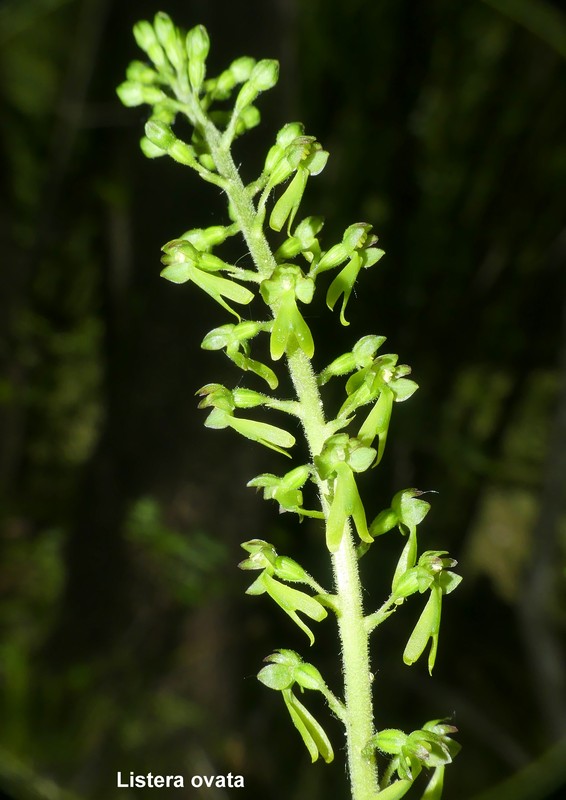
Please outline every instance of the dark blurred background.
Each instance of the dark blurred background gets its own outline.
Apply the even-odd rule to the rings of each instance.
[[[175,287],[159,278],[160,246],[187,229],[226,221],[217,191],[171,161],[147,161],[138,149],[146,109],[122,109],[114,93],[130,59],[140,57],[130,32],[133,23],[160,10],[153,0],[4,0],[0,5],[2,187],[1,217],[0,543],[0,796],[14,800],[111,800],[149,794],[116,789],[116,773],[243,774],[246,798],[309,800],[347,796],[340,726],[327,723],[337,754],[336,764],[312,766],[279,698],[254,680],[262,658],[277,647],[294,647],[317,665],[337,692],[336,633],[330,622],[319,626],[312,654],[303,636],[267,599],[244,596],[249,577],[236,570],[240,540],[266,537],[328,584],[329,569],[316,527],[279,516],[243,485],[261,471],[281,472],[281,459],[227,431],[204,431],[193,392],[209,380],[235,385],[241,374],[220,354],[202,352],[198,345],[208,329],[231,320],[191,286]],[[566,175],[566,18],[557,0],[233,0],[170,0],[162,7],[184,28],[203,21],[212,35],[211,75],[242,54],[281,59],[281,84],[260,102],[264,122],[237,146],[245,178],[254,178],[279,126],[300,118],[332,154],[326,171],[310,184],[302,212],[326,215],[326,248],[354,221],[372,222],[388,255],[361,278],[346,330],[323,307],[310,309],[320,368],[366,333],[387,334],[386,350],[410,365],[421,389],[409,403],[396,407],[385,460],[363,486],[370,516],[386,506],[396,491],[411,486],[438,491],[420,537],[423,549],[449,548],[466,580],[445,603],[437,666],[431,679],[424,664],[404,667],[401,650],[420,609],[410,601],[374,639],[377,726],[413,729],[432,718],[452,716],[465,749],[447,772],[447,800],[546,800],[561,797],[566,783],[565,569],[566,393],[565,179]],[[391,533],[362,563],[369,611],[382,603],[401,542]],[[222,800],[237,790],[200,790],[201,797]],[[329,716],[315,696],[309,706],[321,720]],[[238,243],[231,257],[246,256]]]

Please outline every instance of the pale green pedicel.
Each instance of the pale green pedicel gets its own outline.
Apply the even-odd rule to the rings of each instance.
[[[323,170],[329,153],[296,122],[283,126],[267,154],[262,174],[245,186],[231,154],[234,140],[261,121],[255,100],[278,82],[278,62],[241,57],[215,78],[206,77],[206,60],[210,45],[205,27],[197,26],[185,34],[162,12],[153,22],[139,22],[134,29],[136,41],[152,63],[132,62],[118,93],[125,106],[149,105],[152,112],[139,146],[150,159],[167,155],[223,190],[228,200],[229,224],[190,230],[164,246],[162,276],[174,283],[194,283],[231,315],[233,320],[213,329],[201,343],[206,350],[224,350],[229,360],[274,392],[280,383],[275,369],[287,367],[297,396],[292,400],[245,388],[209,384],[199,389],[200,407],[208,409],[207,428],[228,428],[289,458],[296,438],[284,428],[254,419],[248,410],[260,406],[289,414],[300,420],[311,457],[310,463],[293,466],[282,475],[262,474],[248,482],[285,511],[321,520],[321,543],[332,561],[335,590],[325,590],[295,559],[279,555],[271,543],[256,538],[241,545],[248,555],[239,567],[259,572],[246,593],[267,595],[299,626],[312,646],[315,640],[313,625],[335,614],[340,637],[344,695],[340,700],[326,684],[319,671],[292,650],[280,649],[268,657],[258,677],[265,686],[279,692],[312,760],[331,761],[335,755],[327,733],[294,691],[319,691],[346,730],[349,775],[353,800],[397,800],[409,792],[423,767],[433,770],[421,800],[438,800],[442,793],[445,768],[460,747],[448,736],[456,729],[438,719],[407,735],[396,729],[375,730],[369,650],[369,635],[410,596],[429,592],[429,597],[402,654],[406,665],[417,661],[430,643],[428,665],[433,668],[438,646],[442,596],[454,590],[461,578],[448,569],[457,563],[442,551],[427,551],[418,556],[417,528],[430,508],[414,488],[397,493],[389,507],[369,522],[355,476],[376,466],[383,457],[393,404],[408,399],[417,388],[395,354],[376,355],[386,338],[367,335],[316,375],[312,365],[316,344],[304,313],[327,270],[338,270],[324,290],[331,311],[341,299],[340,322],[348,326],[345,313],[355,282],[384,255],[368,223],[349,225],[340,242],[324,250],[319,240],[324,218],[310,215],[295,224],[308,180]],[[374,614],[364,615],[358,560],[372,548],[377,537],[395,528],[406,538],[388,597]],[[235,234],[243,235],[254,269],[228,264],[212,251]],[[344,401],[335,419],[325,418],[322,393],[329,379],[348,375]],[[262,299],[268,313],[264,320],[242,320],[243,311],[255,297]],[[186,117],[194,129],[190,143],[180,140],[171,129],[178,114]],[[269,336],[270,365],[251,357],[254,339]],[[311,481],[318,489],[320,509],[304,508],[303,489]],[[389,760],[378,778],[377,753]],[[269,244],[268,228],[280,235],[277,245]]]

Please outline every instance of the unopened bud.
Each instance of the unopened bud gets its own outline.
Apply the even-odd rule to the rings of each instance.
[[[256,64],[255,58],[247,57],[241,57],[232,62],[229,68],[229,71],[232,75],[235,83],[243,83],[249,79]]]
[[[251,73],[249,80],[259,92],[266,91],[274,87],[278,81],[279,69],[279,64],[276,60],[270,59],[263,59],[256,64]]]
[[[145,126],[145,133],[150,142],[162,150],[167,151],[174,143],[176,139],[169,125],[160,120],[150,119]]]
[[[126,74],[128,81],[133,81],[144,84],[153,84],[156,80],[158,76],[156,71],[141,61],[135,60],[130,63],[127,69]]]
[[[164,52],[158,40],[154,30],[150,23],[146,21],[141,21],[136,24],[133,30],[136,41],[139,47],[145,51],[158,69],[168,70],[169,66]]]
[[[133,81],[124,81],[116,90],[121,102],[128,107],[134,107],[145,103],[151,105],[159,102],[166,98],[166,96],[163,91],[153,86],[143,84]]]
[[[208,55],[210,47],[210,40],[206,28],[202,25],[198,25],[188,31],[186,38],[186,49],[189,60],[204,63]]]

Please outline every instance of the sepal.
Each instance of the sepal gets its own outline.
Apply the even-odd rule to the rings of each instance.
[[[257,676],[260,681],[269,688],[281,691],[285,689],[291,689],[296,682],[301,689],[324,692],[326,685],[318,669],[311,664],[303,661],[295,651],[284,649],[280,649],[263,660],[269,664],[261,670]]]

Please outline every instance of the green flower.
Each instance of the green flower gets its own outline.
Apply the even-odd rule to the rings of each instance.
[[[379,464],[384,452],[392,412],[393,402],[402,402],[410,397],[418,387],[415,382],[406,378],[411,371],[409,365],[397,365],[398,356],[394,354],[386,354],[375,359],[361,368],[350,377],[346,384],[346,392],[348,396],[338,413],[338,418],[347,418],[361,406],[376,401],[358,432],[358,437],[365,445],[371,445],[377,436],[378,444],[375,465]]]
[[[254,296],[250,290],[232,280],[214,274],[221,270],[230,270],[231,267],[215,256],[209,253],[200,251],[189,241],[185,239],[177,239],[168,243],[162,248],[165,254],[161,259],[165,267],[161,272],[161,276],[174,283],[180,284],[192,281],[223,307],[240,319],[236,311],[226,302],[224,298],[240,304],[249,304]]]
[[[301,202],[309,176],[319,174],[325,167],[329,155],[313,137],[303,135],[303,126],[297,123],[291,123],[283,128],[278,135],[276,145],[269,151],[263,175],[268,179],[260,203],[260,208],[264,207],[268,196],[274,187],[287,180],[291,175],[295,174],[288,186],[276,202],[269,219],[269,225],[273,230],[280,231],[288,220],[289,235],[296,214]]]
[[[341,322],[344,326],[349,324],[345,318],[344,312],[360,270],[372,266],[384,255],[384,251],[374,246],[378,238],[370,233],[372,226],[366,223],[355,223],[347,228],[343,236],[342,242],[324,253],[312,270],[312,274],[317,274],[333,268],[347,261],[345,265],[328,288],[326,300],[328,306],[332,311],[339,297],[343,295],[343,299],[340,317]]]
[[[359,493],[353,473],[366,471],[375,459],[376,451],[372,448],[364,446],[359,440],[351,438],[346,434],[337,434],[327,439],[320,455],[315,457],[315,465],[322,480],[333,480],[333,492],[327,524],[326,533],[327,548],[333,553],[339,549],[347,521],[351,517],[361,541],[372,544],[373,540],[368,530],[364,506]]]
[[[208,384],[200,389],[197,393],[203,398],[199,404],[199,408],[213,408],[205,422],[206,427],[216,429],[231,427],[242,435],[267,447],[290,457],[286,449],[292,447],[295,443],[295,438],[282,428],[258,421],[234,416],[234,411],[238,404],[235,400],[234,393],[219,384]],[[258,393],[253,392],[256,401],[246,403],[245,407],[263,404],[265,398]]]
[[[217,350],[224,349],[228,358],[244,371],[251,371],[266,381],[272,390],[276,389],[278,385],[277,377],[271,368],[249,356],[250,350],[249,341],[262,331],[267,331],[271,329],[273,323],[265,323],[247,321],[236,324],[227,324],[215,329],[208,333],[201,344],[202,348],[206,350]]]
[[[317,511],[312,511],[302,508],[303,500],[301,489],[311,474],[311,467],[307,465],[297,467],[282,477],[271,474],[263,474],[249,481],[247,487],[263,488],[264,499],[273,499],[279,503],[281,511],[291,511],[297,513],[300,517],[306,516],[318,518],[324,518],[324,513]]]
[[[309,278],[304,276],[299,267],[291,264],[283,264],[276,268],[270,278],[263,281],[260,286],[260,291],[264,301],[274,308],[275,318],[271,332],[270,345],[271,359],[276,360],[298,348],[302,350],[311,359],[314,353],[314,341],[310,330],[299,310],[297,304],[297,300],[306,303],[310,303],[314,293],[314,282]]]
[[[428,659],[428,670],[431,675],[435,663],[438,645],[441,616],[442,596],[450,593],[458,586],[462,579],[458,574],[449,571],[445,571],[440,566],[430,587],[430,596],[413,630],[403,653],[404,664],[411,665],[417,661],[423,653],[429,641],[431,642]]]

